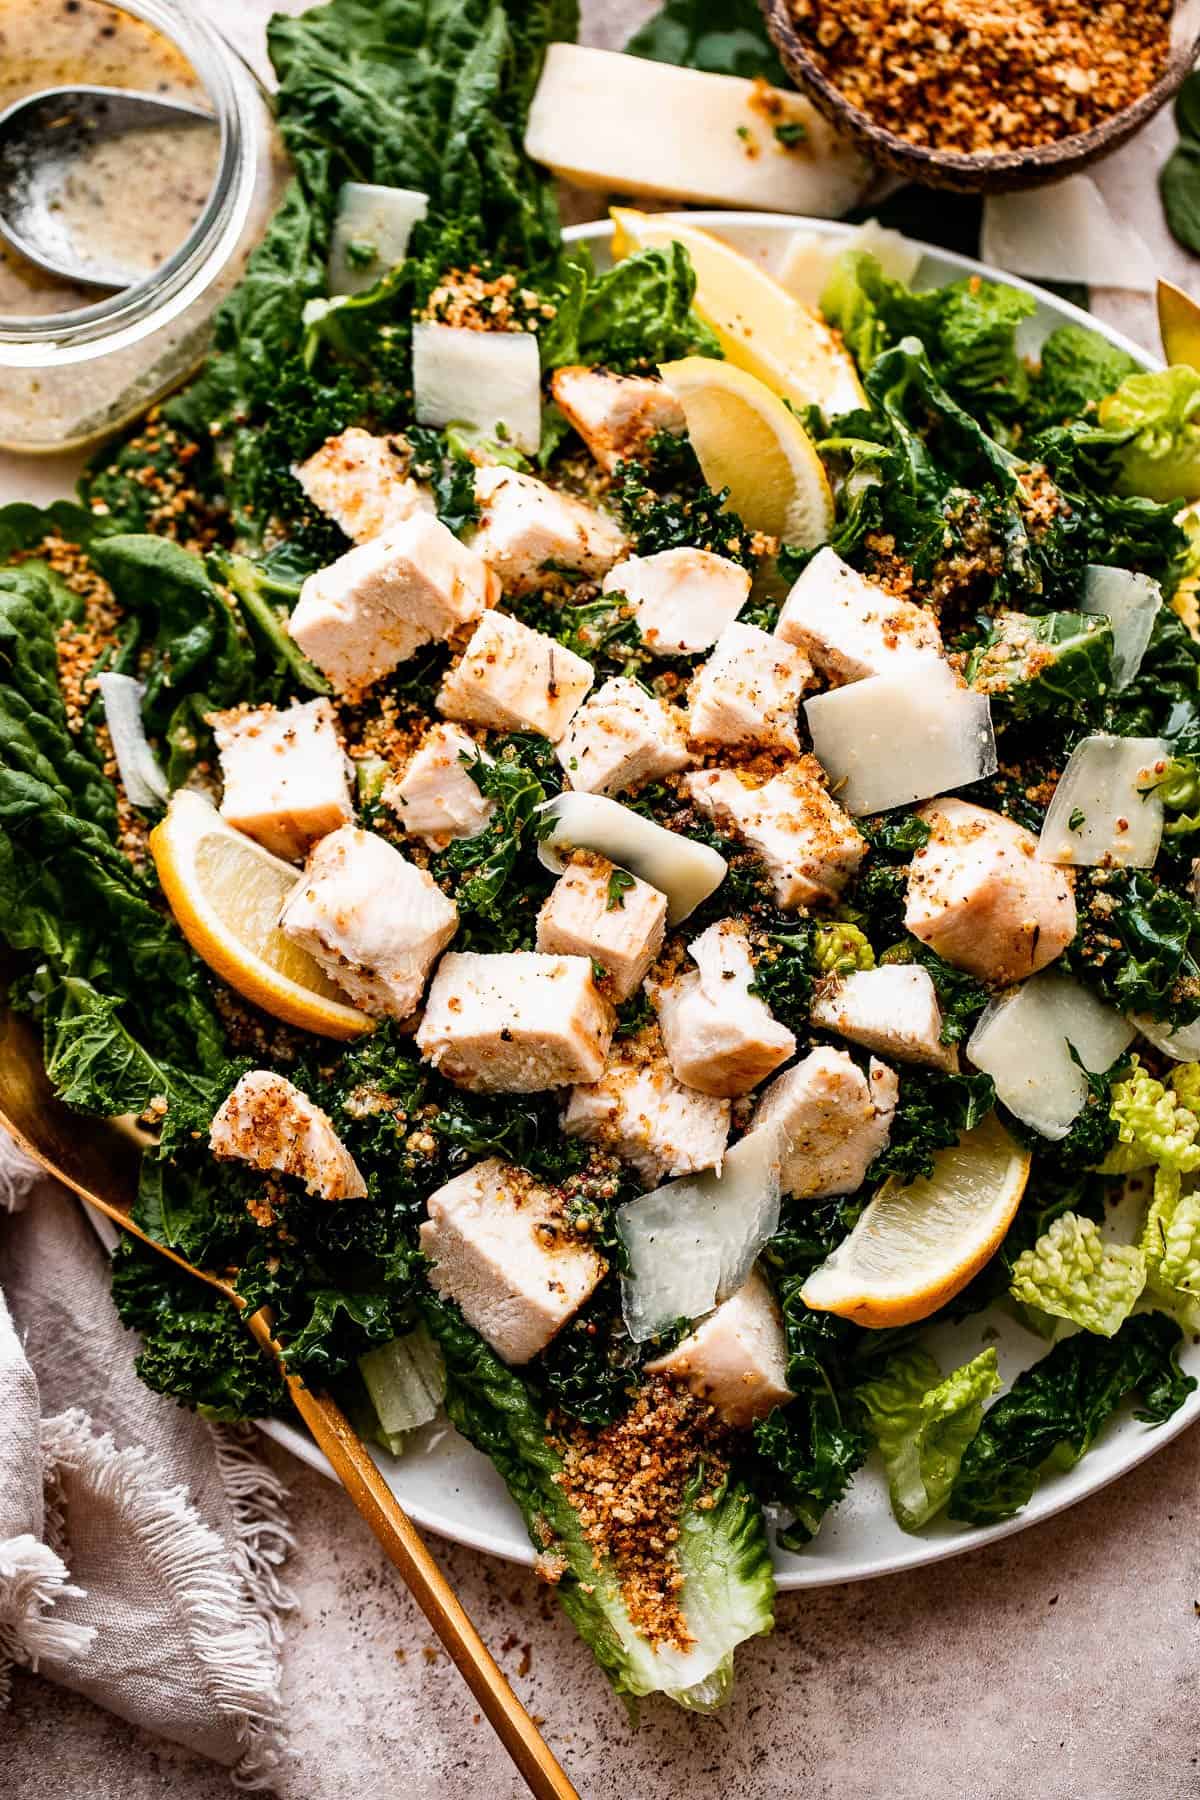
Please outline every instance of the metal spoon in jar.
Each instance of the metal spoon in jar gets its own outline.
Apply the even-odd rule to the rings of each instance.
[[[127,133],[159,129],[218,129],[212,112],[183,101],[109,87],[84,85],[46,89],[18,100],[0,112],[0,237],[18,254],[48,274],[76,284],[110,292],[129,288],[151,272],[148,268],[121,267],[114,261],[91,257],[75,241],[62,200],[70,177],[97,145]],[[129,195],[129,205],[138,205],[136,190]]]

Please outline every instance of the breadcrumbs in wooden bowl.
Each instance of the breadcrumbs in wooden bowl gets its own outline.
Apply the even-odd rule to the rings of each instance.
[[[1061,179],[1124,142],[1173,95],[1193,65],[1200,43],[1200,0],[1019,0],[759,0],[772,37],[793,80],[876,163],[930,186],[967,191],[1002,191]]]

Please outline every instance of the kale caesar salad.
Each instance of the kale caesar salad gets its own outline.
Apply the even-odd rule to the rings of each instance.
[[[571,0],[336,0],[269,29],[293,181],[194,381],[91,463],[76,501],[0,510],[0,914],[11,1003],[37,1021],[54,1088],[82,1115],[136,1116],[147,1135],[135,1219],[148,1236],[270,1310],[290,1371],[335,1394],[381,1455],[421,1455],[422,1429],[441,1414],[496,1465],[527,1525],[540,1569],[617,1690],[711,1709],[728,1691],[735,1645],[772,1625],[772,1541],[800,1555],[873,1455],[902,1528],[1003,1521],[1087,1450],[1120,1407],[1163,1423],[1195,1387],[1176,1357],[1200,1321],[1200,528],[1200,373],[1151,371],[1078,322],[1025,349],[1030,293],[974,276],[918,292],[915,251],[876,227],[794,239],[778,279],[689,217],[616,209],[610,266],[562,236],[551,180],[522,147],[548,44],[575,35]],[[114,1295],[146,1383],[219,1421],[287,1414],[285,1383],[222,1297],[130,1238],[113,1257]],[[1001,1391],[995,1309],[1020,1322],[1028,1366]],[[978,1354],[950,1367],[927,1328],[967,1320]]]

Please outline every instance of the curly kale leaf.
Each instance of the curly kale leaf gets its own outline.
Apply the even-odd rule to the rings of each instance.
[[[154,1391],[169,1396],[213,1421],[234,1422],[287,1411],[286,1389],[274,1359],[260,1349],[234,1306],[208,1285],[185,1274],[162,1256],[124,1235],[113,1254],[112,1295],[121,1322],[142,1335],[142,1347],[134,1361],[138,1376]]]
[[[561,776],[551,748],[544,740],[518,734],[498,742],[492,762],[477,756],[467,770],[484,796],[496,802],[492,818],[476,836],[457,840],[432,860],[432,873],[451,890],[460,911],[459,948],[512,949],[531,948],[537,910],[552,880],[535,855],[537,808],[560,788]]]
[[[1005,612],[994,620],[984,641],[972,652],[965,674],[976,691],[990,695],[993,708],[1019,721],[1042,712],[1068,712],[1073,708],[1090,708],[1109,693],[1114,635],[1109,621],[1101,617],[1077,613],[1052,612],[1037,617]]]
[[[854,1221],[843,1202],[790,1208],[783,1230],[764,1248],[763,1261],[783,1312],[788,1353],[787,1383],[797,1398],[754,1425],[754,1486],[763,1498],[791,1507],[796,1517],[779,1542],[796,1550],[815,1536],[826,1511],[841,1500],[870,1446],[853,1400],[850,1361],[864,1333],[853,1324],[830,1313],[809,1311],[800,1295],[808,1275],[824,1261]]]
[[[411,425],[406,432],[412,455],[411,470],[415,477],[432,485],[437,514],[443,524],[460,537],[478,521],[479,509],[474,490],[475,465],[448,442],[446,434],[428,427]]]
[[[958,1075],[906,1065],[899,1073],[899,1098],[888,1143],[871,1164],[866,1179],[870,1186],[891,1175],[907,1182],[932,1173],[936,1151],[955,1145],[964,1134],[982,1121],[994,1104],[995,1094],[993,1079],[985,1074]]]
[[[1082,872],[1077,880],[1078,933],[1065,955],[1068,968],[1123,1013],[1145,1014],[1174,1026],[1192,1020],[1200,1009],[1200,910],[1182,894],[1157,884],[1147,871],[1132,869],[1098,869]]]
[[[620,463],[615,498],[621,523],[637,554],[647,555],[688,545],[710,550],[753,570],[757,560],[751,547],[751,534],[739,516],[727,508],[728,490],[713,491],[698,479],[683,491],[659,492],[654,485],[653,472],[637,461]]]
[[[1056,1345],[1044,1358],[1017,1377],[1010,1391],[985,1414],[981,1427],[964,1454],[951,1495],[949,1516],[968,1524],[990,1524],[1017,1514],[1031,1499],[1045,1471],[1070,1469],[1086,1453],[1109,1418],[1129,1395],[1140,1395],[1141,1408],[1134,1417],[1149,1424],[1164,1422],[1182,1405],[1197,1383],[1180,1370],[1175,1356],[1181,1339],[1180,1326],[1161,1313],[1150,1312],[1133,1315],[1111,1339],[1081,1333]]]

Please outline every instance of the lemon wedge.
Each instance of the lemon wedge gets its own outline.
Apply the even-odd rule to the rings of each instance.
[[[225,823],[210,802],[194,792],[180,790],[173,796],[164,819],[150,835],[150,846],[159,880],[178,925],[200,958],[234,989],[269,1014],[292,1025],[333,1038],[348,1039],[373,1029],[373,1020],[349,1004],[315,961],[279,931],[276,924],[282,903],[300,878],[297,870]]]
[[[865,1327],[878,1329],[912,1323],[928,1317],[955,1296],[989,1260],[1007,1231],[1025,1190],[1031,1160],[992,1114],[954,1145],[936,1154],[933,1175],[904,1184],[891,1177],[873,1197],[853,1230],[805,1283],[801,1298],[810,1309],[835,1313]]]
[[[730,363],[694,355],[661,367],[660,373],[684,409],[689,436],[708,485],[715,490],[729,487],[729,504],[751,528],[802,548],[813,548],[827,541],[834,527],[834,500],[824,468],[809,436],[793,413],[756,377]]]
[[[629,208],[612,208],[614,257],[619,259],[635,251],[679,242],[688,250],[697,280],[693,309],[716,334],[727,360],[762,381],[774,393],[798,407],[817,404],[828,417],[868,405],[852,359],[832,330],[761,267],[712,234],[671,214],[647,214]]]

